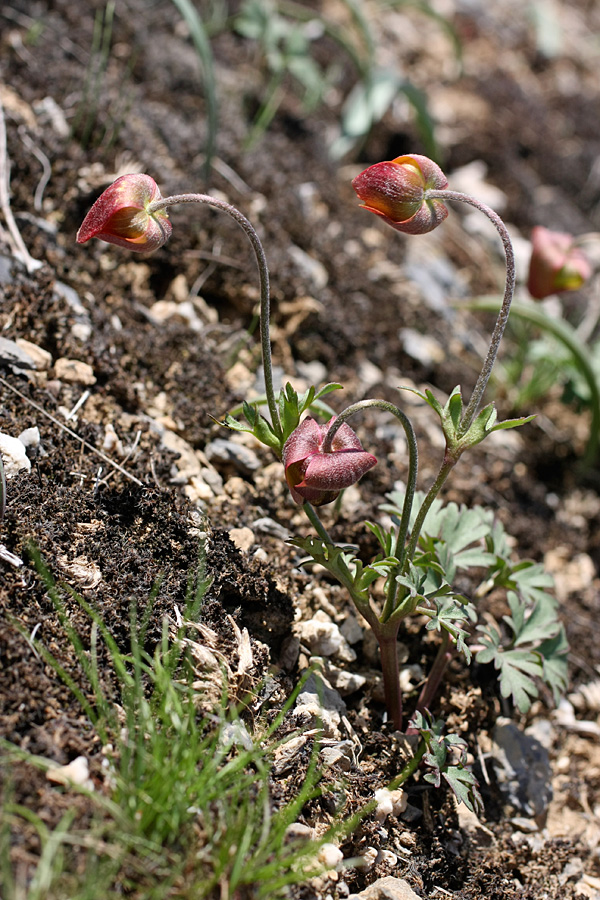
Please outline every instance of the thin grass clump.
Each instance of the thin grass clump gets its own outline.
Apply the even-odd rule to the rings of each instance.
[[[78,817],[75,804],[64,814],[55,828],[48,828],[39,812],[14,802],[10,773],[16,764],[48,772],[56,765],[50,760],[33,756],[4,741],[0,748],[5,787],[2,799],[0,835],[0,872],[4,886],[2,900],[87,900],[128,896],[140,900],[171,898],[218,898],[224,900],[285,897],[287,885],[302,882],[323,870],[318,851],[341,830],[339,821],[316,841],[290,840],[290,830],[307,802],[322,793],[316,741],[300,789],[279,805],[274,804],[271,782],[274,751],[291,737],[276,738],[297,691],[267,724],[267,714],[261,710],[260,688],[252,674],[252,651],[249,635],[229,619],[238,651],[227,661],[217,649],[216,635],[197,619],[208,586],[203,559],[182,611],[175,612],[172,621],[164,620],[161,640],[151,653],[143,646],[153,605],[150,601],[139,621],[133,608],[129,651],[122,653],[98,612],[79,594],[55,582],[34,547],[31,553],[91,690],[83,692],[42,642],[34,642],[38,654],[73,689],[102,746],[102,775],[82,784],[67,783],[54,789],[87,798],[86,815]],[[75,599],[92,619],[91,639],[87,648],[70,623],[65,603],[65,592]],[[15,863],[11,847],[25,826],[37,837],[40,850],[26,865]],[[111,672],[99,672],[98,663],[100,641],[109,653]],[[114,678],[118,686],[117,703],[105,684]]]

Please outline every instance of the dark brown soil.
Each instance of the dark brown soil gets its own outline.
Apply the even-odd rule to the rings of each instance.
[[[349,178],[374,161],[425,149],[409,106],[397,103],[343,166],[330,160],[326,139],[339,121],[340,103],[355,77],[347,59],[339,55],[340,81],[324,106],[305,114],[291,83],[269,131],[251,150],[243,145],[266,83],[257,47],[226,29],[213,36],[220,108],[216,166],[205,180],[206,108],[195,52],[172,4],[122,0],[116,4],[109,62],[91,95],[84,88],[98,62],[91,53],[95,18],[105,10],[101,0],[82,5],[60,0],[16,0],[0,6],[0,88],[11,168],[11,207],[26,247],[43,266],[28,274],[0,231],[0,333],[7,340],[26,339],[49,353],[50,364],[35,371],[2,364],[0,430],[14,437],[36,425],[42,441],[31,452],[31,468],[10,479],[0,542],[24,561],[20,568],[0,560],[0,737],[62,764],[84,754],[101,789],[101,771],[93,769],[100,742],[73,693],[33,649],[32,634],[42,641],[85,695],[90,691],[33,558],[37,549],[54,580],[66,582],[100,613],[120,647],[127,650],[132,607],[141,615],[154,588],[157,592],[146,638],[148,651],[159,641],[164,617],[183,607],[198,578],[203,533],[208,533],[205,621],[232,647],[231,615],[254,641],[257,681],[272,666],[285,696],[299,680],[298,664],[289,651],[295,619],[318,610],[285,532],[309,532],[284,488],[282,473],[264,448],[248,444],[262,468],[213,455],[213,441],[231,436],[214,422],[240,401],[260,362],[256,337],[257,278],[251,251],[235,222],[207,209],[174,209],[172,241],[150,257],[96,242],[78,247],[74,234],[94,199],[121,171],[148,171],[167,195],[198,189],[225,196],[254,221],[266,248],[272,279],[274,364],[300,381],[311,363],[320,363],[316,380],[344,383],[343,404],[372,395],[397,401],[399,384],[431,385],[439,396],[461,383],[466,394],[474,383],[490,320],[435,303],[413,281],[426,247],[451,273],[450,299],[500,292],[502,261],[483,233],[469,231],[459,210],[419,250],[357,209]],[[387,874],[405,877],[421,897],[540,900],[600,897],[600,756],[596,738],[565,728],[543,696],[526,719],[502,704],[491,672],[454,663],[439,706],[471,744],[487,808],[481,819],[494,835],[491,847],[470,843],[448,794],[411,787],[412,821],[364,822],[343,847],[345,856],[404,847],[395,862],[296,890],[296,898],[346,897]],[[449,183],[456,169],[478,160],[486,165],[485,184],[505,193],[504,218],[525,239],[534,223],[580,232],[599,230],[597,50],[600,10],[587,0],[555,5],[562,41],[555,55],[544,55],[520,4],[467,4],[439,3],[462,42],[462,70],[443,31],[416,10],[372,17],[382,58],[402,59],[406,77],[427,94]],[[515,437],[480,447],[456,467],[445,499],[486,505],[497,512],[521,557],[544,561],[554,575],[570,642],[573,691],[596,680],[600,667],[598,568],[600,563],[598,469],[578,470],[590,423],[587,414],[561,403],[559,390],[539,402],[537,419]],[[515,815],[480,762],[497,716],[511,714],[521,726],[550,718],[553,797],[544,828],[530,841],[516,839]],[[364,747],[358,766],[347,775],[348,811],[356,810],[399,771],[377,690],[368,684],[348,700],[350,720]],[[338,520],[325,512],[334,538],[375,550],[361,525],[406,470],[379,415],[369,414],[356,426],[364,443],[380,460]],[[20,762],[11,779],[16,801],[35,809],[49,828],[59,823],[66,801],[32,767]],[[415,411],[423,488],[435,474],[441,455],[433,414]],[[198,283],[195,325],[186,313],[159,320],[156,301],[184,302]],[[61,591],[69,619],[87,647],[92,622],[74,597]],[[15,863],[32,867],[40,850],[31,830],[15,835]],[[400,335],[406,328],[435,339],[437,352],[416,360]],[[60,378],[53,366],[63,357],[90,365],[94,383]],[[409,632],[403,636],[413,664],[431,662],[436,646]],[[325,580],[319,582],[341,622],[350,610],[342,593]],[[330,813],[324,800],[305,809],[305,821],[318,826]],[[345,6],[323,0],[310,6],[345,23]],[[366,673],[375,667],[365,640],[354,667]],[[325,37],[314,45],[323,61],[342,52]],[[497,392],[500,415],[511,416],[510,393]],[[294,789],[294,779],[272,786],[275,799]],[[251,528],[250,549],[241,549],[236,529]],[[91,815],[88,802],[77,799],[79,820]],[[67,422],[87,386],[91,395]],[[583,719],[594,719],[599,709],[591,704]],[[378,367],[367,385],[368,363]]]

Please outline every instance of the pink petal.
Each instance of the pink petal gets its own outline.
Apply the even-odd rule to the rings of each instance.
[[[329,454],[317,454],[310,459],[304,475],[304,481],[295,485],[297,490],[305,486],[322,490],[330,490],[339,491],[355,483],[368,471],[376,465],[377,460],[374,456],[363,450],[340,450]]]

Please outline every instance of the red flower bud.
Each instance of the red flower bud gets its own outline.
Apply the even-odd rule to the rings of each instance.
[[[444,190],[448,183],[444,174],[438,166],[426,157],[418,155],[405,155],[388,162],[381,162],[370,167],[354,178],[352,185],[364,207],[380,216],[395,229],[410,234],[423,234],[432,230],[447,217],[448,211],[440,199],[428,199],[427,192],[433,190]]]
[[[537,225],[532,231],[532,250],[527,287],[532,297],[539,300],[559,292],[577,289],[592,276],[592,265],[582,250],[576,247],[573,236],[565,233],[555,232]]]
[[[93,237],[128,248],[137,252],[151,252],[162,246],[171,235],[172,227],[165,211],[149,213],[148,208],[152,202],[162,199],[157,185],[150,176],[143,174],[129,174],[120,177],[101,194],[86,216],[77,234],[77,243],[84,243]]]
[[[308,501],[316,507],[335,501],[341,490],[355,483],[378,462],[376,458],[364,450],[358,437],[346,423],[342,424],[333,438],[331,451],[323,452],[321,448],[330,426],[335,419],[321,426],[311,417],[307,417],[294,431],[283,445],[283,457],[286,479],[294,501],[299,504]]]

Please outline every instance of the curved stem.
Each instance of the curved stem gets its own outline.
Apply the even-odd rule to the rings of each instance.
[[[589,351],[576,332],[568,322],[548,316],[540,309],[531,304],[515,303],[512,308],[512,315],[537,326],[557,338],[571,353],[581,374],[585,379],[590,395],[589,401],[592,417],[589,436],[583,463],[591,467],[597,459],[600,439],[600,389]],[[468,303],[470,309],[488,311],[495,308],[495,302],[481,299]]]
[[[460,192],[441,190],[431,190],[426,192],[426,199],[435,199],[452,200],[466,203],[482,212],[494,225],[502,241],[506,259],[506,278],[504,295],[502,303],[491,339],[489,349],[469,402],[462,417],[459,430],[459,437],[466,434],[476,415],[493,367],[508,318],[515,286],[515,264],[513,247],[507,228],[498,214],[492,209],[478,200]]]
[[[339,414],[332,423],[328,431],[322,446],[323,452],[329,452],[336,432],[353,414],[366,408],[379,408],[394,415],[400,422],[404,430],[407,439],[409,455],[409,467],[407,485],[400,523],[398,527],[393,545],[390,549],[390,555],[399,559],[399,569],[404,565],[405,553],[404,547],[408,532],[418,473],[418,450],[416,438],[412,424],[406,414],[396,406],[388,401],[373,399],[367,399],[356,403],[348,407]],[[391,572],[388,578],[387,594],[380,621],[385,624],[393,612],[398,588],[395,576],[396,572]]]
[[[431,486],[423,501],[416,518],[411,532],[411,536],[404,559],[404,571],[406,571],[414,556],[421,530],[428,512],[455,464],[456,460],[446,455],[441,466],[437,477],[435,481]]]
[[[155,201],[148,206],[147,212],[151,214],[175,204],[186,203],[204,204],[225,212],[239,224],[250,241],[256,258],[259,274],[261,300],[260,327],[263,367],[267,402],[274,430],[281,438],[282,432],[274,389],[270,339],[270,301],[269,272],[263,247],[256,231],[248,219],[232,205],[209,195],[191,193],[187,194],[175,195]]]
[[[398,419],[404,430],[407,440],[409,456],[409,467],[406,491],[400,525],[397,533],[392,555],[397,556],[400,548],[404,545],[409,525],[410,515],[415,494],[418,471],[418,448],[415,434],[410,420],[403,411],[390,402],[376,399],[366,399],[353,404],[338,414],[330,426],[322,446],[322,453],[331,452],[333,438],[340,427],[355,413],[367,408],[377,408],[390,413]]]

